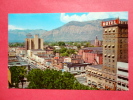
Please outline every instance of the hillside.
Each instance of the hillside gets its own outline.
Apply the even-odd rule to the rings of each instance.
[[[9,37],[9,42],[24,42],[25,38],[26,38],[26,34],[31,33],[32,35],[37,34],[42,38],[44,38],[44,41],[50,42],[61,41],[83,41],[94,40],[97,34],[99,40],[102,40],[102,32],[101,21],[115,20],[113,19],[115,18],[111,18],[109,19],[101,19],[90,21],[80,22],[76,21],[72,21],[58,28],[54,29],[50,31],[42,30],[43,29],[33,30],[10,30],[8,31]],[[121,20],[126,20],[124,19],[123,19]]]

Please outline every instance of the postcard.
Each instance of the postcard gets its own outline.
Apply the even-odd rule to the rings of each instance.
[[[27,89],[50,89],[85,90],[106,90],[121,91],[125,91],[129,90],[129,77],[128,54],[128,14],[127,10],[122,12],[102,12],[68,13],[12,13],[8,14],[8,86],[10,89],[14,88]]]

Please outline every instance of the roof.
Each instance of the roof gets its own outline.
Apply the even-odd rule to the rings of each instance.
[[[89,47],[81,49],[82,50],[91,50],[102,51],[103,49],[103,47]]]
[[[67,64],[67,67],[80,67],[84,66],[91,65],[91,63],[75,63],[67,62],[63,62]]]
[[[89,65],[89,67],[100,69],[102,69],[102,64],[100,65]]]
[[[97,51],[96,50],[88,52],[89,53],[99,54],[103,54],[103,51],[99,50],[101,51]]]
[[[9,61],[8,66],[21,66],[28,65],[28,63],[24,62],[10,62]]]
[[[44,51],[46,50],[38,49],[31,49],[31,51]]]

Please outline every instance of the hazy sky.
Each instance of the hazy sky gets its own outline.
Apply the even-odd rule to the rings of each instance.
[[[86,21],[99,19],[112,18],[117,18],[119,17],[121,19],[128,19],[128,12],[88,12],[86,13],[26,13],[20,14],[22,13],[18,14],[9,14],[8,17],[8,29],[22,29],[20,30],[27,29],[38,29],[51,30],[59,27],[71,21],[81,21],[79,22]]]

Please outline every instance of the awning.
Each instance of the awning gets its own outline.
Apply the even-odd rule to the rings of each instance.
[[[110,55],[107,56],[110,57]]]

